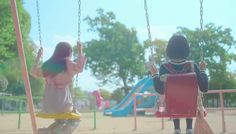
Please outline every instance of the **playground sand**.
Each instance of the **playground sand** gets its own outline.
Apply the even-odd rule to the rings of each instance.
[[[93,113],[82,113],[82,120],[80,125],[73,134],[172,134],[173,130],[173,124],[171,120],[165,119],[165,127],[162,131],[161,126],[161,119],[157,118],[153,116],[141,116],[137,117],[137,129],[138,130],[134,131],[134,119],[132,116],[124,117],[115,117],[103,116],[100,111],[97,115],[97,122],[96,129],[94,129]],[[20,129],[18,129],[18,114],[0,114],[0,134],[32,134],[31,122],[29,114],[21,114],[21,120]],[[212,127],[215,134],[219,134],[222,133],[221,114],[220,112],[210,112],[206,118],[211,127]],[[225,112],[226,130],[228,131],[224,134],[236,134],[236,111],[232,111],[230,112]],[[41,119],[37,118],[37,126],[40,128],[46,127],[54,121],[52,120]],[[182,130],[185,130],[185,121],[183,118],[181,121],[181,126]]]

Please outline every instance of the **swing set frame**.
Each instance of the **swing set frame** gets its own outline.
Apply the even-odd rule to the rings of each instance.
[[[29,75],[28,70],[26,64],[25,54],[23,46],[23,41],[21,31],[18,14],[16,0],[10,0],[12,13],[13,17],[14,24],[16,36],[17,44],[19,55],[19,56],[21,63],[21,69],[24,82],[27,99],[30,113],[31,120],[33,131],[34,134],[37,134],[37,125],[35,117],[35,113],[34,111],[32,95],[31,90],[29,79]],[[147,5],[146,0],[145,1],[145,7],[146,15],[147,25],[149,36],[149,40],[151,41],[150,27],[149,22],[149,17],[147,11]],[[80,39],[80,32],[78,29],[78,36]],[[153,50],[151,47],[151,53],[153,58]],[[78,22],[80,25],[80,20]],[[80,7],[80,2],[79,5]],[[41,34],[40,37],[41,39]],[[39,32],[41,32],[40,30]],[[80,14],[79,15],[80,17]],[[41,46],[41,43],[40,44]]]
[[[25,87],[25,90],[27,98],[28,106],[30,114],[32,128],[34,134],[38,134],[37,125],[36,121],[32,95],[31,88],[29,80],[29,75],[26,63],[23,41],[21,31],[20,24],[17,7],[16,0],[10,0],[10,3],[13,20],[15,32],[16,34],[16,38],[18,50],[19,58],[20,58],[21,68],[22,75]],[[42,47],[41,42],[41,35],[40,22],[38,22],[39,26],[39,31],[40,47]],[[38,18],[39,20],[39,6],[38,1],[36,1],[37,6]],[[79,18],[78,21],[78,28],[80,28],[80,11],[78,13]],[[80,29],[78,29],[78,38],[80,41]],[[81,6],[80,0],[78,2],[79,6],[79,10],[80,10],[80,4]],[[51,117],[51,116],[47,118],[51,118],[55,118],[55,116]],[[76,116],[78,119],[78,115],[73,115]],[[68,112],[66,115],[67,118],[68,114]],[[68,116],[71,116],[71,113],[69,113],[70,115]],[[47,117],[48,115],[45,116],[46,119]]]
[[[17,43],[19,57],[21,62],[21,67],[22,75],[24,82],[26,94],[28,103],[29,109],[31,120],[32,127],[33,129],[33,133],[35,134],[39,133],[37,132],[37,128],[36,119],[34,113],[33,101],[32,97],[31,88],[29,80],[28,70],[26,65],[26,61],[23,42],[21,31],[19,20],[17,8],[16,0],[10,0],[11,5],[11,9],[13,17],[14,26],[16,35],[16,39]]]

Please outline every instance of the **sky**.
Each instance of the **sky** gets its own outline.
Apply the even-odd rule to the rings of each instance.
[[[42,45],[44,49],[44,60],[48,59],[51,56],[56,45],[60,41],[68,41],[74,46],[76,42],[78,33],[78,4],[77,0],[39,0],[40,12],[40,19],[42,39]],[[193,30],[200,27],[200,4],[199,0],[147,0],[149,17],[150,19],[150,25],[152,38],[168,40],[172,34],[176,32],[179,26],[188,28]],[[144,0],[81,0],[81,36],[80,38],[82,42],[88,41],[96,37],[96,34],[87,31],[89,27],[83,19],[88,16],[92,17],[92,18],[96,16],[96,9],[101,8],[106,12],[111,11],[116,15],[116,20],[124,24],[129,28],[135,28],[140,42],[148,38],[146,25],[144,5]],[[232,36],[233,36],[236,41],[236,16],[235,11],[236,0],[204,0],[203,5],[203,24],[213,23],[217,26],[223,26],[223,28],[232,28]],[[30,38],[37,44],[39,44],[37,15],[36,0],[24,0],[24,6],[31,16],[31,25]],[[111,91],[114,90],[114,87],[108,86],[103,86],[99,85],[97,80],[93,77],[89,70],[86,70],[79,75],[78,85],[84,90],[91,91],[101,88],[104,88]]]

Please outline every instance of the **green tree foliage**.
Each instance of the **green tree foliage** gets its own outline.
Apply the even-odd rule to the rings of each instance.
[[[110,100],[111,96],[111,94],[108,90],[102,89],[101,90],[100,89],[101,95],[104,99],[105,100]]]
[[[115,20],[115,15],[111,12],[104,12],[103,9],[98,9],[97,12],[98,16],[94,18],[86,17],[85,20],[91,28],[89,30],[94,32],[98,34],[98,39],[94,39],[88,42],[87,42],[85,50],[88,60],[87,65],[91,70],[94,76],[104,84],[108,83],[123,87],[127,95],[130,88],[129,84],[131,84],[138,78],[139,78],[145,74],[145,70],[144,61],[145,63],[144,54],[144,47],[140,45],[137,38],[135,29],[129,29],[119,22]]]
[[[119,102],[124,98],[123,91],[124,90],[117,88],[119,89],[114,90],[111,94],[111,99],[116,101]]]
[[[209,75],[209,79],[210,89],[235,89],[236,85],[236,80],[235,73],[232,72],[228,67],[235,59],[236,56],[233,50],[235,50],[236,46],[236,43],[231,34],[231,29],[227,28],[223,28],[222,26],[215,26],[215,25],[211,23],[206,25],[205,24],[204,30],[202,33],[199,28],[193,31],[186,28],[180,28],[180,33],[185,34],[191,46],[191,57],[195,62],[199,62],[200,58],[200,52],[201,46],[200,48],[199,42],[202,41],[204,42],[202,48],[204,52],[204,60],[207,64],[207,71]],[[231,102],[235,102],[236,96],[235,94],[225,94],[224,97],[228,103],[228,100],[235,100]],[[212,94],[206,95],[206,99],[215,98],[219,95]]]
[[[10,1],[6,0],[2,0],[1,2],[0,0],[0,32],[1,30],[0,35],[0,63],[2,63],[7,60],[12,58],[13,57],[17,56],[17,51],[15,34],[13,22],[12,15],[10,7]],[[17,3],[18,11],[18,15],[19,15],[22,32],[23,39],[26,39],[23,41],[27,41],[28,38],[27,38],[30,31],[30,19],[29,15],[24,9],[22,0],[18,0]]]
[[[204,53],[204,60],[207,64],[207,72],[209,73],[210,81],[210,88],[215,89],[222,89],[232,87],[230,88],[235,88],[235,76],[229,75],[233,73],[227,68],[233,61],[235,61],[236,54],[231,50],[235,50],[236,46],[236,42],[233,38],[231,34],[231,29],[229,28],[224,28],[221,26],[216,26],[212,23],[205,25],[203,33],[199,30],[201,29],[191,30],[181,27],[179,33],[184,34],[187,38],[190,44],[191,48],[191,57],[195,62],[199,62],[200,58],[200,50],[201,48],[198,42],[203,41],[204,45],[202,46]],[[231,84],[233,85],[228,85]]]
[[[156,39],[151,43],[151,44],[152,46],[149,45],[150,43],[147,42],[149,41],[145,41],[144,44],[147,50],[148,49],[149,51],[150,47],[153,47],[155,51],[154,50],[154,55],[155,63],[159,66],[164,62],[166,61],[166,54],[165,49],[166,51],[167,42],[166,40]],[[151,56],[151,53],[150,54]]]
[[[16,41],[16,37],[13,22],[12,15],[10,7],[10,1],[6,0],[1,0],[0,3],[0,37],[0,73],[5,76],[8,80],[9,85],[6,91],[15,95],[19,95],[24,94],[24,85],[21,72],[20,65],[20,61],[18,55],[18,51]],[[19,15],[21,29],[23,40],[25,52],[25,55],[28,69],[30,69],[33,62],[33,60],[35,56],[33,53],[35,49],[35,46],[31,40],[30,42],[29,35],[28,37],[30,30],[30,17],[28,13],[23,7],[23,1],[21,0],[17,0],[18,15]],[[43,84],[42,80],[37,80],[31,77],[30,78],[32,90],[33,95],[36,95],[41,94],[42,90]]]
[[[8,81],[6,77],[5,76],[1,76],[0,74],[0,92],[1,92],[5,91],[8,85]]]
[[[13,58],[9,60],[5,61],[3,65],[4,65],[2,69],[1,69],[4,73],[4,74],[7,78],[9,82],[8,89],[7,87],[6,92],[13,94],[23,94],[24,92],[24,88],[21,74],[20,63],[19,59],[15,57],[16,58]]]
[[[3,0],[1,1],[0,2],[0,32],[0,64],[3,64],[4,61],[11,58],[11,57],[16,55],[18,53],[13,53],[16,52],[16,47],[14,47],[15,43],[15,38],[11,38],[15,36],[13,23],[10,10],[10,5],[8,0]]]
[[[87,92],[82,91],[80,87],[75,87],[74,89],[73,87],[72,93],[73,97],[77,98],[75,99],[80,99],[88,97],[86,93]]]

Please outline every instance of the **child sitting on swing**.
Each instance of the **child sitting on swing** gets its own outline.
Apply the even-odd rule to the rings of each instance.
[[[159,74],[158,76],[158,71],[156,67],[152,66],[149,71],[151,72],[153,78],[154,86],[155,90],[160,94],[163,95],[164,93],[164,83],[161,77],[167,74],[174,73],[188,73],[194,71],[196,74],[200,91],[205,92],[209,91],[208,90],[208,78],[205,72],[205,63],[203,62],[200,63],[200,70],[199,67],[194,63],[192,63],[194,67],[193,70],[190,64],[190,66],[186,65],[190,63],[187,60],[188,56],[189,58],[190,48],[187,40],[184,36],[180,35],[173,35],[170,39],[167,46],[166,51],[167,56],[169,60],[168,61],[168,62],[161,65],[160,68]],[[193,134],[192,125],[193,118],[187,118],[186,121],[186,126],[187,126],[186,130],[186,134]],[[180,119],[173,119],[174,125],[174,134],[181,134],[180,123]],[[168,68],[171,67],[171,69]]]
[[[42,112],[50,114],[70,112],[76,112],[72,99],[69,87],[72,82],[73,76],[83,71],[84,66],[86,62],[86,58],[83,53],[83,48],[81,43],[77,41],[77,46],[78,58],[76,62],[71,61],[72,52],[72,48],[70,44],[66,42],[61,42],[57,44],[57,45],[52,56],[45,62],[41,65],[39,64],[43,51],[42,47],[39,50],[36,59],[31,72],[32,76],[37,77],[43,77],[45,81],[45,91],[43,99],[43,105]],[[41,132],[43,133],[52,134],[62,133],[71,134],[74,130],[79,124],[79,120],[58,119],[45,130],[48,132]],[[40,130],[39,129],[39,133],[41,133]]]

